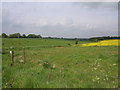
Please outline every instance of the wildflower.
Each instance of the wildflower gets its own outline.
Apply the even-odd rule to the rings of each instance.
[[[99,78],[98,76],[97,80],[101,79]]]
[[[10,54],[12,54],[12,51],[10,51]]]
[[[114,67],[116,64],[113,64]]]
[[[104,75],[107,77],[109,75]]]
[[[48,86],[48,81],[46,83]]]
[[[61,69],[60,72],[61,74]]]
[[[74,89],[76,86],[74,83],[73,85]]]
[[[24,63],[24,60],[20,60],[20,63]]]
[[[41,66],[43,64],[38,64]]]
[[[108,80],[108,78],[105,79]]]
[[[100,66],[98,63],[98,68]]]
[[[22,58],[22,56],[19,57]]]
[[[57,68],[56,67],[55,63],[53,66],[53,69]]]
[[[67,89],[67,85],[66,83],[66,87]]]

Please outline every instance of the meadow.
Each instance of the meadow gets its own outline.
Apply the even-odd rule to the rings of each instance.
[[[2,47],[4,51],[2,55],[2,87],[5,88],[118,88],[118,46],[101,46],[85,47],[75,46],[77,47],[71,46],[76,42],[73,40],[69,40],[49,39],[19,39],[6,38],[2,39]],[[10,50],[14,50],[14,64],[13,66],[9,65],[11,64],[11,57],[9,52]],[[18,61],[23,60],[24,60],[23,53],[23,48],[25,48],[25,51],[26,59],[23,64]],[[79,41],[79,44],[90,43],[87,41]]]

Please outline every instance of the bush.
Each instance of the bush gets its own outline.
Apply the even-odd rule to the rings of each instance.
[[[77,41],[76,39],[75,44],[78,44],[78,40]]]
[[[72,45],[68,43],[69,47],[70,46]]]

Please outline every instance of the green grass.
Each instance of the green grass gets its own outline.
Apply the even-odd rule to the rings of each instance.
[[[117,88],[118,86],[118,47],[111,46],[107,47],[74,47],[67,45],[70,44],[74,44],[75,41],[71,40],[62,40],[42,39],[19,39],[20,43],[20,45],[19,46],[18,39],[3,39],[3,44],[4,42],[3,48],[7,48],[5,52],[2,56],[2,79],[3,85],[2,83],[3,88]],[[9,53],[10,49],[10,47],[14,47],[15,54],[14,61],[15,61],[14,66],[10,66],[11,61],[10,63],[11,58]],[[23,51],[22,47],[26,47],[26,61],[23,63],[19,63],[19,60],[24,59],[23,56]],[[47,61],[49,66],[47,68],[43,65],[43,61]],[[55,48],[58,46],[66,46],[63,48]],[[52,67],[55,63],[56,67],[54,70]],[[89,43],[87,42],[82,42],[82,41],[78,43]],[[47,45],[51,47],[40,47],[43,46],[47,46]],[[29,48],[27,47],[30,46]]]

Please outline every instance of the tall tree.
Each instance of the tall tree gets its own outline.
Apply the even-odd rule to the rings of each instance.
[[[26,38],[26,35],[24,34],[23,33],[22,38]]]
[[[15,34],[11,34],[10,33],[9,38],[21,38],[21,37],[20,33],[16,33]]]

